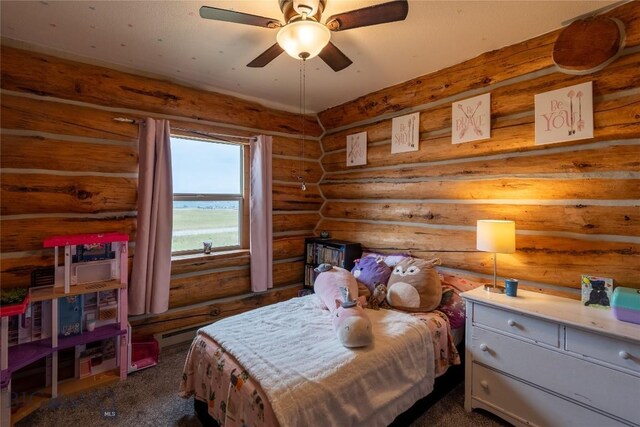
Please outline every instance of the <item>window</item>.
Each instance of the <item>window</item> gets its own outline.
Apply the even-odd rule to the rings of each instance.
[[[243,229],[243,147],[239,145],[171,136],[172,171],[174,196],[173,207],[173,228],[172,253],[202,252],[204,242],[211,242],[212,250],[239,248],[241,246]]]

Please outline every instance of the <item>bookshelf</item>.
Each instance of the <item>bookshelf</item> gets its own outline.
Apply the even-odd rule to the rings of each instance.
[[[305,238],[305,277],[304,284],[305,288],[312,289],[317,273],[313,269],[323,263],[328,263],[349,270],[353,268],[355,260],[361,256],[362,250],[360,243],[356,243],[331,239],[319,238]]]

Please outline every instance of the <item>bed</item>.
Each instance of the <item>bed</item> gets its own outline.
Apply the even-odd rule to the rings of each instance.
[[[222,320],[199,330],[187,356],[179,393],[183,398],[194,396],[196,410],[203,424],[229,427],[242,426],[352,425],[385,426],[433,390],[435,379],[444,375],[450,366],[461,364],[454,337],[462,338],[460,331],[452,333],[448,317],[441,311],[410,314],[393,310],[366,310],[373,323],[374,345],[360,349],[346,349],[337,342],[328,311],[323,310],[317,295],[308,295],[261,308]]]

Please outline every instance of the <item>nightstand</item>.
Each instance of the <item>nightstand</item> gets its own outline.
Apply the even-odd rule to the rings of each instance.
[[[640,426],[640,325],[617,321],[609,310],[586,307],[576,300],[519,290],[517,297],[489,293],[480,288],[461,294],[466,302],[465,410],[481,408],[491,412],[517,426],[629,426]]]

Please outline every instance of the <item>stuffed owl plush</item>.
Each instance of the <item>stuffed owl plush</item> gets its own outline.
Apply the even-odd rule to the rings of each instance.
[[[430,311],[438,307],[442,296],[442,290],[439,276],[437,272],[433,267],[440,264],[440,259],[426,260],[415,258],[406,258],[396,265],[389,279],[387,290],[387,301],[392,307],[406,311],[419,312]]]

